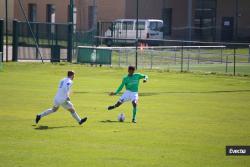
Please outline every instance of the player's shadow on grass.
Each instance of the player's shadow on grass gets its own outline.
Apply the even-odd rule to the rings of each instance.
[[[139,96],[152,96],[162,94],[162,92],[154,93],[156,92],[142,92],[144,93],[139,93]]]
[[[55,127],[51,126],[52,127],[46,126],[41,125],[36,127],[33,129],[38,130],[48,130],[59,129],[68,128],[72,128],[81,127],[79,126],[55,126],[57,127],[53,126]]]
[[[131,123],[129,122],[125,122],[127,121],[123,122],[111,120],[103,120],[98,122],[105,123]]]
[[[79,94],[89,94],[91,92],[79,91],[75,91],[72,93]]]

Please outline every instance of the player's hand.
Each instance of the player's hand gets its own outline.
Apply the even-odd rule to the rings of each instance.
[[[143,80],[143,83],[146,83],[147,81],[148,80]]]
[[[108,95],[113,96],[116,94],[113,92],[112,92]]]

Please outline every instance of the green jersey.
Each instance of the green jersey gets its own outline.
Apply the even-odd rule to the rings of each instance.
[[[126,90],[128,90],[132,92],[138,92],[139,82],[142,79],[147,80],[148,78],[148,76],[143,74],[137,73],[136,73],[131,76],[128,75],[124,77],[122,82],[118,89],[116,90],[115,94],[118,94],[123,88],[125,84]]]

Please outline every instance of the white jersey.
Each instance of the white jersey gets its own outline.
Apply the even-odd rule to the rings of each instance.
[[[73,81],[69,78],[64,78],[64,79],[60,81],[59,86],[57,93],[55,97],[55,101],[58,103],[62,103],[65,102],[67,98],[68,98],[70,93],[70,89],[73,83]]]

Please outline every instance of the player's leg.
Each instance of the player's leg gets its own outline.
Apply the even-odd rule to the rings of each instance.
[[[41,113],[36,116],[36,122],[35,120],[36,124],[40,121],[41,118],[55,112],[60,108],[58,107],[60,106],[57,105],[53,106],[53,108],[49,109],[48,109],[45,111]]]
[[[134,101],[132,101],[133,110],[133,114],[132,121],[134,123],[136,123],[136,119],[137,109],[137,103],[134,99]]]
[[[82,119],[80,117],[75,110],[72,103],[70,101],[66,101],[66,102],[62,104],[63,107],[70,112],[72,116],[79,124],[80,125],[87,121],[87,117],[86,117]]]
[[[116,104],[108,107],[108,110],[112,110],[118,107],[123,103],[119,100]]]
[[[118,107],[124,103],[124,102],[129,100],[129,92],[127,91],[126,90],[120,98],[119,101],[115,104],[111,106],[108,107],[108,110],[112,110]]]
[[[131,92],[131,97],[133,109],[132,114],[133,112],[132,118],[132,122],[135,123],[136,123],[136,118],[137,110],[138,106],[137,108],[138,104],[138,98],[139,100],[138,93],[137,92],[133,92],[132,94]]]

